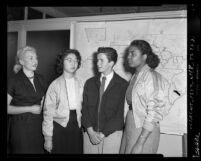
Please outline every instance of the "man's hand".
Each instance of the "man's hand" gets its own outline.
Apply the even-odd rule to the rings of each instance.
[[[90,128],[87,128],[87,130],[91,143],[95,145],[100,143],[101,141],[99,134],[100,133],[95,132],[92,127],[88,127]]]
[[[102,139],[106,137],[105,136],[101,131],[99,134],[101,140],[104,140]]]

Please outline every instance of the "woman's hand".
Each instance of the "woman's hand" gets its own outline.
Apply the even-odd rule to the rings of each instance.
[[[30,109],[30,112],[34,114],[40,114],[41,113],[42,107],[39,105],[32,105]]]
[[[50,153],[51,153],[53,147],[52,142],[52,140],[46,140],[44,144],[44,149]]]
[[[136,143],[133,147],[131,151],[131,154],[142,154],[143,150],[143,147],[144,145],[138,142],[136,142]]]

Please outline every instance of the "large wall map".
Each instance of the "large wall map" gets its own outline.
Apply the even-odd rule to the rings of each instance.
[[[94,75],[93,70],[93,53],[97,51],[98,47],[108,46],[115,48],[118,53],[118,61],[114,68],[117,73],[124,78],[129,81],[131,77],[130,73],[125,71],[123,64],[124,60],[124,52],[130,43],[132,41],[136,39],[144,39],[150,43],[154,52],[160,57],[160,65],[155,69],[159,72],[170,82],[170,91],[175,90],[178,92],[176,93],[169,92],[169,99],[171,103],[171,109],[169,114],[161,123],[161,132],[171,134],[182,134],[187,132],[187,65],[187,22],[186,18],[177,18],[173,19],[154,19],[121,21],[101,22],[79,22],[74,25],[74,47],[80,51],[82,58],[82,64],[80,69],[78,70],[77,75],[82,78],[84,82]]]

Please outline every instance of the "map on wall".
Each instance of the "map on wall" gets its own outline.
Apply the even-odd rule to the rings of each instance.
[[[131,77],[131,74],[125,71],[123,66],[124,56],[124,52],[132,40],[141,39],[148,41],[151,45],[153,50],[160,58],[160,63],[156,70],[164,76],[170,82],[170,89],[178,91],[175,93],[169,93],[169,99],[171,103],[171,109],[169,114],[161,123],[161,133],[175,134],[179,134],[187,133],[187,60],[187,22],[186,18],[176,18],[174,19],[156,19],[136,20],[97,22],[76,22],[74,28],[74,47],[80,51],[82,58],[81,68],[77,71],[77,75],[85,82],[86,80],[94,75],[93,70],[93,53],[97,51],[98,47],[112,47],[116,49],[118,53],[118,61],[114,68],[117,73],[124,78],[129,81]]]

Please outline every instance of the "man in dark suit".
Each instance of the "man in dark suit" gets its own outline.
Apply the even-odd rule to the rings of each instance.
[[[84,153],[94,153],[98,154],[109,153],[119,153],[120,143],[121,143],[122,133],[124,122],[124,106],[125,94],[128,84],[128,82],[122,78],[112,70],[117,60],[118,56],[116,50],[110,47],[102,47],[98,48],[97,57],[97,67],[100,74],[87,80],[84,87],[83,99],[82,116],[82,124],[85,130],[84,135]]]

